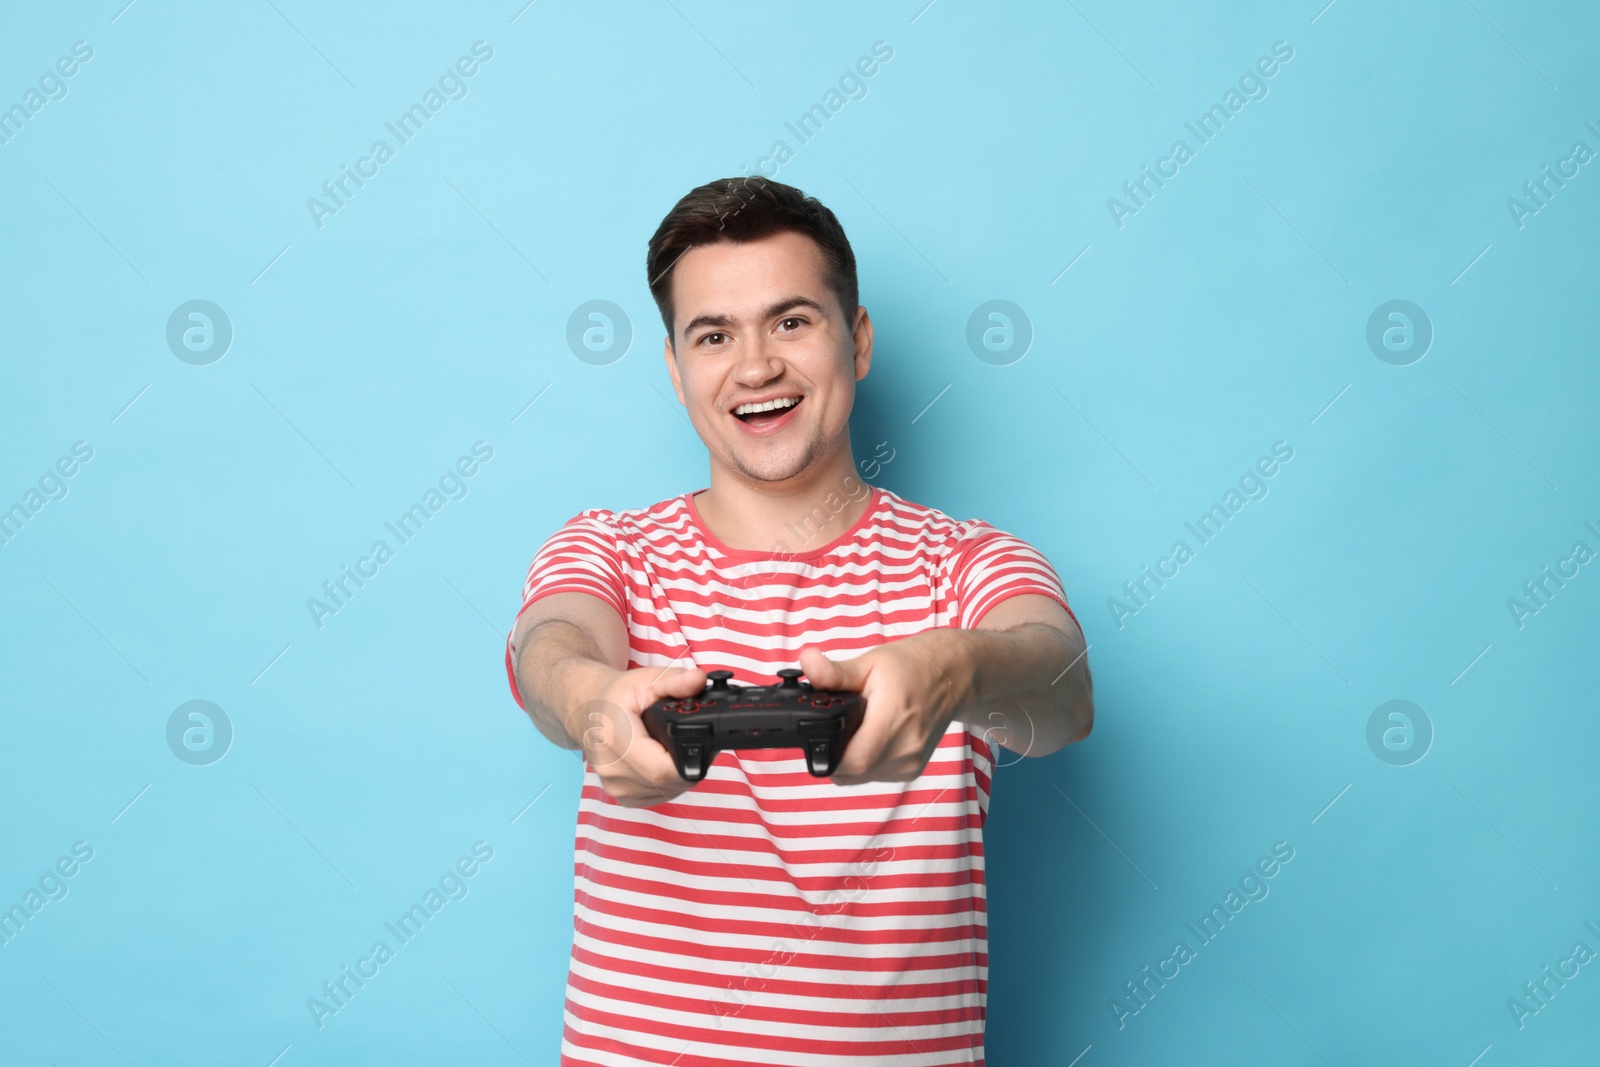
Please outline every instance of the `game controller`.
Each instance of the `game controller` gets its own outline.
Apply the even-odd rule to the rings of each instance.
[[[865,701],[859,693],[822,690],[799,680],[804,671],[789,667],[778,671],[781,682],[771,686],[730,686],[731,670],[707,671],[708,684],[699,696],[659,699],[643,712],[642,719],[650,736],[669,751],[681,777],[692,783],[702,780],[717,752],[727,750],[801,748],[812,777],[829,777],[837,767],[846,745],[861,723]]]

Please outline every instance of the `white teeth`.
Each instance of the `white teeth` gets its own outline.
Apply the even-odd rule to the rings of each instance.
[[[784,397],[757,404],[743,404],[734,409],[734,415],[742,415],[792,407],[800,401],[798,397]]]

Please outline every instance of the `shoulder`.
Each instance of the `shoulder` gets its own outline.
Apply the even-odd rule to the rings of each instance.
[[[614,538],[617,531],[617,513],[611,509],[596,507],[581,510],[564,521],[557,530],[554,536],[597,535]]]
[[[682,532],[689,521],[685,497],[679,495],[642,507],[620,509],[600,507],[587,508],[567,519],[560,528],[564,532],[602,535],[621,542],[636,543]]]
[[[910,501],[887,490],[882,490],[885,500],[885,510],[892,525],[925,545],[943,561],[962,553],[980,541],[1002,533],[986,521],[978,518],[958,519],[934,507]]]

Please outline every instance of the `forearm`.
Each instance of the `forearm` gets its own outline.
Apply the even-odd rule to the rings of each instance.
[[[581,705],[596,698],[612,680],[622,672],[603,662],[602,653],[582,628],[561,620],[550,620],[531,627],[521,638],[515,663],[518,688],[525,710],[542,734],[563,749],[579,750],[585,725],[581,715]]]
[[[1006,746],[1033,756],[1044,756],[1089,735],[1093,720],[1092,684],[1082,632],[1075,626],[1066,631],[1041,623],[1029,623],[1005,630],[949,630],[955,637],[955,656],[969,696],[958,706],[953,719],[993,733]]]

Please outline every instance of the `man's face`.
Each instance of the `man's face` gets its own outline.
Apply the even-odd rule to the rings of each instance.
[[[808,236],[784,231],[753,242],[722,241],[693,248],[676,262],[672,276],[675,335],[664,354],[677,394],[713,457],[755,482],[784,483],[813,470],[846,440],[856,383],[870,368],[872,328],[864,308],[846,318],[833,291],[825,285],[823,253]],[[735,415],[746,403],[776,400],[781,404],[769,412]]]

